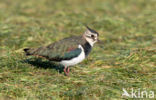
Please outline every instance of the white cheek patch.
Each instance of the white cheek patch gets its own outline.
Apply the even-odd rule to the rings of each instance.
[[[92,47],[96,41],[94,41],[90,38],[86,38],[87,41]]]
[[[85,32],[85,37],[89,44],[92,46],[94,45],[95,42],[96,44],[98,37],[98,35],[94,33],[89,32]],[[91,35],[94,35],[94,37],[91,37]]]

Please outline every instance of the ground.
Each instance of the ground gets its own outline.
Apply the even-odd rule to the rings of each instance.
[[[74,0],[9,0],[1,0],[0,3],[0,99],[9,99],[48,100],[52,99],[53,100],[95,100],[112,100],[131,99],[128,97],[121,97],[124,88],[129,92],[131,88],[149,91],[156,91],[156,33],[156,0]],[[35,57],[28,57],[24,55],[23,49],[27,47],[37,47],[46,45],[72,35],[81,35],[86,29],[83,24],[86,24],[92,28],[99,32],[101,43],[95,45],[91,53],[87,59],[81,63],[71,68],[71,71],[69,77],[65,76],[62,71],[62,67],[52,62],[50,62],[45,59],[38,59]]]

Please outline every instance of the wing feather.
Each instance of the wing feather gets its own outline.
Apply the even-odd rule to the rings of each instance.
[[[83,37],[77,37],[76,36],[72,37],[66,38],[57,42],[51,44],[45,47],[39,48],[36,50],[35,55],[37,55],[45,57],[50,60],[57,61],[65,60],[70,59],[77,56],[81,53],[81,49],[77,47],[79,46],[78,45],[83,43],[85,41],[81,38]]]

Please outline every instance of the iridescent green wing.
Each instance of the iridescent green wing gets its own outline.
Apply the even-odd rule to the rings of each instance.
[[[50,60],[58,61],[70,59],[77,56],[81,53],[81,49],[79,48],[78,47],[79,44],[82,44],[83,40],[81,37],[69,37],[71,38],[66,38],[64,39],[49,45],[47,47],[41,48],[37,53],[36,51],[37,55],[45,57],[49,59]]]

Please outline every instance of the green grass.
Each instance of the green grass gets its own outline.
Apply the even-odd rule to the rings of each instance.
[[[121,100],[122,88],[126,88],[145,89],[149,91],[156,91],[156,25],[156,0],[76,0],[26,0],[1,0],[0,3],[0,99],[20,99],[37,100],[35,99],[46,100],[50,99],[65,100],[71,99],[80,100],[115,100],[113,99]],[[98,31],[100,35],[101,44],[97,44],[87,59],[81,63],[71,68],[71,72],[69,77],[65,76],[63,72],[59,72],[60,68],[44,59],[37,59],[33,57],[26,57],[23,52],[22,49],[26,47],[37,47],[42,45],[46,45],[50,43],[72,35],[81,35],[85,30],[84,24],[86,24]]]

